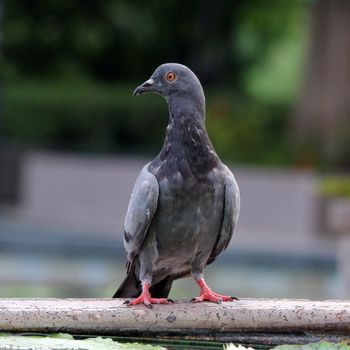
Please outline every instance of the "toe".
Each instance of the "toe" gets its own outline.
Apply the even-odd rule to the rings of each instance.
[[[153,304],[168,304],[171,302],[168,299],[164,298],[151,298],[150,302]]]
[[[192,297],[191,302],[194,303],[203,302],[205,299],[201,296],[193,298]]]
[[[192,302],[199,302],[208,301],[220,304],[225,301],[231,301],[234,299],[230,296],[221,295],[211,291],[206,291],[199,296],[200,297],[194,298],[190,301]]]

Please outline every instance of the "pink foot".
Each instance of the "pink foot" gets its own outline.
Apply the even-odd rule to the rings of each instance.
[[[153,307],[152,304],[167,304],[174,303],[171,299],[163,298],[152,298],[150,293],[149,290],[150,285],[145,283],[143,286],[143,288],[142,292],[140,296],[130,301],[129,301],[125,303],[129,306],[141,304],[144,304],[146,307],[151,308]]]
[[[236,297],[221,295],[212,291],[206,284],[204,280],[205,279],[201,279],[197,282],[200,288],[200,296],[192,299],[192,302],[196,302],[195,303],[199,302],[208,301],[220,304],[221,302],[225,301],[229,301],[238,300]]]
[[[221,302],[226,301],[232,301],[238,299],[230,296],[221,295],[216,293],[215,293],[210,290],[209,290],[201,293],[200,296],[193,299],[192,298],[192,302],[199,302],[208,301],[220,304]]]

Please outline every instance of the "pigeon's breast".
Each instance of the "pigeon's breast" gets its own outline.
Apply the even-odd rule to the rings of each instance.
[[[172,270],[179,272],[188,268],[194,253],[199,252],[205,255],[209,255],[214,247],[220,227],[223,213],[223,185],[211,176],[203,174],[201,181],[199,181],[193,176],[185,176],[179,171],[175,171],[159,180],[159,197],[157,210],[150,228],[153,232],[156,238],[159,257],[159,264],[163,265],[172,266]]]

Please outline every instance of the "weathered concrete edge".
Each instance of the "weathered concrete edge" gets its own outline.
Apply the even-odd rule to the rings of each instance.
[[[9,332],[38,332],[42,333],[57,332],[66,332],[78,334],[148,334],[153,333],[174,334],[194,334],[240,332],[331,332],[350,336],[350,301],[340,300],[317,301],[284,299],[244,299],[219,305],[211,303],[203,303],[195,304],[187,302],[180,302],[169,305],[155,305],[153,309],[149,309],[143,306],[130,307],[123,305],[124,299],[0,299],[0,331]]]

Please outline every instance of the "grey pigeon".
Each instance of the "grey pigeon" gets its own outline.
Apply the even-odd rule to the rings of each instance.
[[[205,127],[205,96],[200,82],[194,73],[184,65],[173,63],[166,63],[156,69],[151,78],[135,89],[134,96],[149,92],[164,96],[169,108],[169,122],[163,147],[158,156],[143,167],[134,185],[125,220],[124,245],[127,252],[127,275],[113,298],[134,298],[128,305],[144,304],[149,307],[153,304],[161,304],[171,302],[167,299],[172,283],[175,279],[192,276],[200,289],[200,296],[191,300],[195,302],[206,301],[218,302],[233,300],[231,296],[220,295],[212,291],[206,284],[203,277],[203,269],[209,264],[228,246],[239,216],[240,200],[239,188],[231,171],[221,162],[212,145]]]

